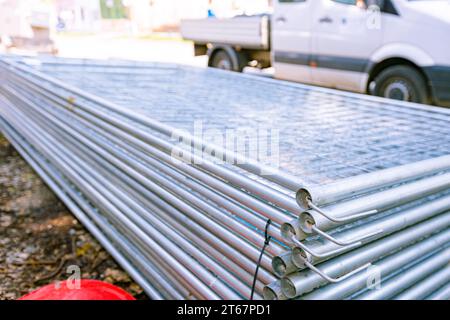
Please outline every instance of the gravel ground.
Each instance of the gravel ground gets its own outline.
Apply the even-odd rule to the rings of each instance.
[[[83,278],[103,280],[123,288],[139,299],[145,299],[145,295],[140,287],[130,279],[128,275],[121,269],[109,255],[67,209],[21,157],[0,133],[0,300],[9,299],[16,299],[37,288],[56,281],[68,279],[72,274],[67,272],[69,266],[75,265],[79,267]]]

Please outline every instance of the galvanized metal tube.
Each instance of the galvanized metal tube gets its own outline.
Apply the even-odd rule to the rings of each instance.
[[[128,197],[112,186],[109,186],[111,193],[110,201],[117,206],[123,212],[127,212],[127,215],[143,230],[154,238],[157,242],[163,242],[162,239],[167,238],[170,243],[178,246],[199,262],[217,275],[243,296],[250,297],[250,288],[244,284],[237,278],[197,248],[188,242],[181,236],[166,226],[147,211],[141,206],[131,201]],[[239,296],[233,293],[227,288],[221,285],[218,280],[214,285],[215,289],[223,297],[227,299],[237,299]],[[91,179],[87,180],[94,188],[99,189],[102,177],[93,175]],[[171,252],[174,247],[167,242],[164,247]],[[146,213],[145,219],[134,215],[134,211],[142,216]],[[189,259],[183,258],[188,264],[193,263]],[[144,221],[151,221],[151,226]],[[118,196],[115,202],[113,196]],[[100,182],[99,184],[95,183],[96,180]],[[109,194],[105,191],[105,196]]]
[[[192,230],[197,230],[197,234],[201,235],[205,238],[205,230],[199,228],[199,227],[180,212],[164,203],[161,199],[139,184],[135,181],[131,179],[120,171],[110,167],[108,171],[104,163],[100,167],[97,161],[93,161],[86,156],[87,153],[80,144],[78,150],[72,150],[92,168],[104,176],[108,177],[108,179],[113,185],[120,186],[122,190],[127,190],[130,195],[158,215],[164,222],[169,224],[193,241],[204,250],[217,258],[217,260],[226,265],[234,273],[244,278],[249,285],[253,280],[253,273],[248,273],[235,263],[225,258],[230,256],[239,260],[237,261],[247,260],[249,265],[255,269],[255,263],[251,261],[238,251],[230,247],[224,245],[220,248],[221,252],[210,246],[213,241],[217,241],[217,237],[211,234],[207,238],[209,244],[191,231],[182,225],[187,225]],[[259,275],[264,279],[273,281],[274,277],[261,269]],[[61,138],[61,143],[72,138],[63,135],[57,138]],[[261,284],[260,288],[262,292],[262,285],[258,280],[257,289]]]
[[[250,287],[247,285],[242,285],[241,281],[220,266],[213,260],[195,247],[191,246],[184,238],[165,225],[165,221],[157,219],[154,215],[154,213],[150,214],[143,206],[132,200],[129,196],[112,184],[101,175],[98,174],[94,171],[90,171],[89,176],[85,178],[94,188],[103,190],[106,187],[116,197],[122,201],[124,206],[118,200],[116,204],[122,212],[130,211],[127,215],[131,217],[135,213],[139,214],[142,219],[134,217],[132,219],[143,229],[153,233],[157,233],[157,238],[167,237],[195,258],[217,274],[245,297],[250,297]],[[71,157],[71,163],[80,167],[88,173],[90,166],[88,168],[83,162]],[[144,220],[150,222],[152,226],[157,227],[157,229],[151,228],[147,226]],[[116,201],[111,200],[112,204]]]
[[[443,269],[431,275],[427,278],[415,284],[394,298],[396,300],[417,300],[425,298],[434,292],[438,289],[442,287],[442,284],[450,283],[450,264],[447,264]]]
[[[218,249],[213,248],[214,243],[219,241],[216,236],[207,232],[194,222],[188,218],[179,211],[172,207],[167,206],[167,204],[157,196],[136,183],[124,175],[120,176],[117,171],[113,173],[113,171],[105,171],[91,162],[91,166],[109,177],[116,185],[121,186],[129,191],[133,196],[159,216],[167,223],[171,225],[194,242],[206,252],[217,258],[221,263],[226,265],[232,272],[246,279],[250,284],[253,279],[253,273],[247,272],[242,266],[242,264],[250,266],[252,272],[255,267],[255,263],[234,248],[221,244]],[[266,280],[275,278],[264,269],[261,269],[258,277]],[[124,181],[128,182],[129,186],[123,185]],[[260,282],[257,282],[257,289],[260,284]]]
[[[204,170],[212,173],[235,185],[239,186],[260,197],[280,206],[285,209],[296,213],[300,213],[300,211],[294,197],[290,197],[272,188],[257,182],[228,169],[222,166],[218,166],[210,161],[191,153],[189,156],[191,160],[191,164]],[[42,83],[38,84],[41,89],[45,88],[50,93],[71,101],[72,105],[76,106],[132,134],[142,140],[156,146],[168,154],[181,154],[186,153],[186,150],[175,146],[146,132],[123,121],[119,120],[110,113],[106,115],[101,112],[101,110],[83,105],[75,99],[65,96],[59,96],[55,91],[45,87]],[[50,83],[76,94],[83,98],[99,104],[115,112],[119,115],[138,122],[169,136],[184,137],[183,132],[170,128],[169,131],[165,130],[159,130],[160,126],[154,120],[135,115],[124,108],[112,104],[107,101],[84,92],[78,89],[56,81],[37,72],[28,68],[24,68],[16,64],[14,67],[26,73],[29,73]],[[9,66],[8,70],[25,79],[29,82],[37,84],[35,80],[18,73]]]
[[[450,212],[446,212],[421,223],[398,232],[394,234],[371,243],[329,261],[323,263],[318,266],[322,271],[332,276],[339,276],[351,271],[358,267],[375,260],[379,257],[393,251],[398,250],[416,241],[421,238],[446,228],[450,225]],[[282,279],[282,286],[284,294],[289,298],[293,298],[309,292],[327,283],[325,279],[310,270],[304,270],[290,275]],[[292,260],[300,267],[303,263],[303,257],[296,256],[303,253],[294,250]]]
[[[209,298],[212,296],[208,295],[210,296],[206,295],[207,296],[203,295],[203,298],[208,298],[209,296]],[[189,278],[189,277],[186,279],[190,279],[188,280],[192,281],[194,281],[192,280],[196,278]],[[139,232],[136,232],[136,230],[134,230],[135,234],[138,235],[139,235]],[[182,275],[183,273],[186,278],[186,274],[183,272],[181,272]],[[176,268],[174,269],[178,269],[180,268]],[[115,218],[113,217],[112,217],[113,219]],[[176,266],[178,266],[177,264]]]
[[[410,208],[387,215],[379,219],[338,232],[332,235],[337,239],[345,241],[352,239],[360,238],[365,235],[374,234],[372,237],[362,240],[360,245],[371,242],[415,224],[446,211],[450,210],[450,195],[446,194],[441,197]],[[307,252],[300,247],[296,247],[299,252],[303,251],[309,262],[316,264],[330,259],[337,255],[353,250],[354,247],[343,248],[331,241],[319,239],[320,240],[310,240],[303,241],[303,244],[317,254],[317,256]],[[341,248],[340,252],[336,254],[324,257],[320,256],[339,249]]]
[[[377,171],[365,174],[342,179],[333,183],[317,186],[306,187],[297,191],[296,198],[298,203],[304,211],[311,209],[307,202],[310,201],[319,206],[325,205],[372,191],[410,180],[416,179],[421,177],[450,169],[450,155],[439,157],[392,168]]]
[[[205,299],[202,295],[198,293],[193,285],[192,285],[184,278],[174,270],[171,268],[172,267],[158,255],[148,249],[147,245],[138,237],[134,234],[131,233],[120,224],[115,224],[115,221],[109,222],[120,232],[130,240],[133,244],[136,249],[147,259],[151,261],[155,261],[153,265],[163,273],[165,278],[167,278],[170,283],[169,287],[164,286],[161,290],[179,291],[182,295],[182,299],[192,300]],[[176,298],[177,301],[181,298]]]
[[[34,118],[37,114],[41,122],[39,125],[43,128],[47,125],[48,117],[45,113],[40,114],[38,110],[43,106],[47,106],[49,102],[52,106],[55,113],[50,112],[58,121],[55,126],[56,130],[52,130],[55,122],[49,121],[53,126],[49,130],[44,129],[45,132],[52,132],[51,137],[66,146],[67,156],[70,160],[72,155],[81,162],[75,164],[72,169],[78,168],[77,164],[82,167],[85,171],[81,177],[98,186],[113,183],[114,188],[99,194],[105,195],[108,200],[113,197],[117,197],[116,204],[128,216],[135,219],[134,215],[145,219],[145,214],[150,210],[156,225],[158,221],[165,221],[167,217],[169,221],[166,227],[171,231],[173,227],[175,233],[180,232],[182,239],[189,242],[197,240],[197,247],[199,243],[207,247],[210,237],[220,230],[212,225],[207,225],[212,229],[203,229],[204,225],[195,227],[195,222],[188,225],[183,222],[193,215],[182,218],[184,210],[181,208],[173,205],[173,203],[178,204],[169,194],[176,196],[182,194],[183,200],[188,202],[195,207],[199,214],[208,217],[208,211],[212,208],[215,215],[210,221],[219,224],[231,232],[231,235],[237,235],[244,238],[244,243],[252,244],[252,241],[260,241],[262,237],[257,237],[247,233],[249,229],[245,223],[240,224],[242,217],[246,222],[258,227],[258,232],[263,231],[264,217],[272,215],[264,212],[263,208],[260,204],[281,213],[279,217],[284,215],[290,218],[284,221],[290,221],[291,213],[298,213],[298,207],[293,205],[292,201],[288,199],[292,195],[286,190],[278,191],[278,187],[269,187],[263,182],[259,185],[259,179],[252,176],[246,177],[242,182],[239,178],[241,171],[233,167],[225,169],[231,172],[226,171],[222,177],[215,173],[221,170],[212,167],[215,170],[210,171],[205,167],[190,167],[196,172],[203,174],[203,181],[194,177],[189,173],[174,166],[170,165],[170,161],[166,161],[149,153],[146,149],[141,147],[143,144],[149,146],[155,150],[162,153],[170,159],[169,149],[163,149],[173,144],[170,139],[162,138],[161,140],[162,144],[158,144],[160,136],[157,130],[151,132],[139,125],[139,123],[122,116],[107,108],[92,101],[88,101],[77,95],[73,95],[60,87],[49,85],[43,81],[44,88],[37,80],[34,84],[27,83],[29,75],[22,73],[23,78],[17,76],[15,80],[8,76],[7,78],[13,80],[10,85],[16,88],[16,92],[25,93],[28,97],[27,99],[32,102],[36,99],[39,106],[31,108],[25,103],[23,105],[27,117],[31,114],[31,122],[36,122]],[[123,225],[122,221],[113,215],[107,209],[103,213],[110,218],[113,226],[122,232],[126,238],[132,242],[139,252],[146,252],[147,244],[142,241],[143,238],[141,234],[135,235],[127,224]],[[75,132],[78,130],[84,130],[91,133],[95,138],[93,144],[88,147],[83,147],[78,150],[76,146],[78,142],[73,139],[79,135],[67,134],[64,129],[64,125],[74,124],[75,119],[77,120],[72,128]],[[149,170],[153,170],[153,176],[146,172],[142,173],[139,164],[134,167],[136,172],[142,174],[142,178],[149,179],[159,187],[146,193],[142,189],[148,188],[149,184],[141,183],[143,181],[134,176],[129,176],[126,174],[121,174],[121,169],[129,167],[134,168],[128,161],[132,162],[136,161]],[[212,242],[215,249],[208,251],[202,248],[201,250],[207,255],[216,258],[222,252],[232,253],[228,248],[238,251],[238,247],[223,246],[222,248],[220,242]],[[92,152],[90,148],[99,144],[103,148],[103,142],[106,142],[105,146],[112,143],[111,149],[106,149],[117,156],[116,163],[111,163],[106,157],[106,153],[100,153]],[[151,145],[139,136],[135,138],[133,136],[136,132],[131,128],[122,129],[120,126],[121,121],[123,126],[127,124],[135,125],[149,134],[148,139],[154,138],[155,144]],[[97,108],[106,115],[107,119],[96,119],[96,116],[89,112],[81,110],[84,115],[80,116],[80,112],[75,118],[72,113],[71,109],[80,110],[79,105],[95,110]],[[217,181],[223,185],[227,186],[236,192],[233,198],[218,189],[213,185]],[[256,210],[251,206],[252,202],[249,200],[245,203],[238,198],[238,194],[243,194],[250,198],[254,198],[254,203],[258,204],[258,209]],[[98,123],[90,122],[86,115],[90,116],[104,125],[99,127],[101,130],[95,130]],[[130,136],[136,140],[128,147],[125,141],[129,142],[130,140],[122,138]],[[101,164],[107,163],[110,167],[106,168],[94,165],[99,159]],[[226,222],[222,222],[220,218],[224,214],[231,214]],[[169,192],[163,200],[159,199],[158,196],[165,191]],[[268,196],[261,196],[257,193],[264,190],[269,191]],[[68,110],[67,117],[60,117],[61,110]],[[91,171],[95,172],[96,168],[100,168],[99,176],[92,175]],[[248,274],[242,273],[243,279],[247,279],[245,283],[249,284]],[[227,265],[235,268],[238,263],[234,261]],[[19,118],[16,118],[14,125],[20,128]],[[94,81],[103,78],[95,76],[88,78]],[[182,225],[185,229],[176,228],[178,222],[182,222]],[[273,233],[279,226],[275,224],[275,228],[270,228],[270,233]],[[238,209],[237,217],[233,216],[233,209]],[[274,249],[268,248],[271,254],[279,252]],[[110,126],[117,131],[110,132],[106,126]],[[150,164],[145,160],[149,155],[152,160]],[[197,216],[195,212],[191,212],[198,220],[203,216]],[[176,277],[176,273],[170,270],[170,274]],[[69,97],[70,101],[66,102],[63,97]],[[168,264],[164,262],[165,264],[162,269],[168,268]],[[225,243],[226,237],[219,240]],[[147,194],[151,194],[148,198],[152,201],[147,201]],[[226,263],[218,262],[220,264],[219,268]],[[232,192],[221,186],[225,190],[231,194]],[[175,238],[168,237],[169,242]],[[58,75],[59,71],[55,71],[54,75]],[[59,104],[63,108],[55,108]],[[378,148],[385,144],[377,144]],[[73,97],[76,103],[71,103]],[[28,108],[34,110],[29,113]],[[90,136],[83,136],[89,140]],[[176,186],[179,182],[183,186]],[[166,215],[165,208],[169,208]],[[82,155],[84,150],[87,156]],[[126,177],[122,183],[121,178]],[[53,151],[58,152],[58,147]],[[82,119],[89,123],[83,123]],[[202,262],[208,262],[204,258]],[[265,271],[265,265],[261,271]],[[70,142],[65,141],[68,137]],[[205,297],[197,292],[202,298]],[[184,147],[177,149],[181,151]],[[378,156],[376,162],[381,158]],[[212,184],[208,179],[213,180]],[[108,116],[113,117],[108,120]],[[343,174],[348,176],[348,172]],[[206,234],[202,234],[202,229]],[[61,131],[64,135],[60,136]],[[219,166],[214,163],[213,166]],[[218,235],[222,236],[219,231]],[[118,121],[115,123],[110,121]],[[118,132],[122,134],[115,134]],[[112,174],[108,175],[110,171]],[[163,184],[161,187],[161,180]],[[215,200],[210,201],[211,198]],[[67,103],[66,107],[63,106]]]
[[[20,65],[15,62],[10,62],[0,61],[5,64],[10,72],[16,69],[52,84],[92,102],[96,103],[132,120],[142,124],[169,137],[175,136],[184,138],[184,140],[192,142],[191,146],[200,150],[215,150],[219,153],[226,156],[227,161],[248,171],[258,175],[262,173],[266,173],[268,179],[277,183],[293,191],[297,191],[303,184],[296,177],[291,175],[276,168],[269,167],[252,159],[248,159],[237,154],[232,151],[224,149],[218,146],[209,144],[204,141],[193,136],[187,133],[155,120],[147,117],[138,116],[125,108],[121,107],[99,97],[95,96],[69,85],[56,80],[37,71]]]
[[[437,270],[448,264],[450,260],[450,247],[442,251],[435,254],[425,261],[421,262],[399,275],[394,277],[383,283],[383,285],[380,289],[369,291],[357,297],[358,299],[365,300],[372,300],[389,299],[401,292],[406,288],[410,287],[412,284],[426,277]]]
[[[282,293],[282,290],[281,285],[279,280],[276,281],[270,284],[265,287],[263,292],[263,296],[265,300],[285,300],[289,299]]]
[[[225,199],[216,192],[196,182],[195,183],[189,175],[180,173],[168,165],[170,163],[166,154],[162,153],[166,162],[163,163],[132,147],[132,144],[140,142],[140,141],[131,136],[121,135],[122,139],[120,139],[82,119],[79,119],[81,123],[101,135],[106,139],[126,150],[146,163],[157,169],[197,192],[231,212],[262,230],[264,229],[267,221],[256,215],[248,210],[243,209],[241,205],[236,204],[230,199]],[[270,224],[269,233],[272,237],[282,241],[278,224]],[[285,249],[275,244],[267,249],[274,254],[278,254]],[[197,175],[206,176],[206,174],[198,170]]]
[[[67,158],[61,155],[60,156],[65,162],[64,168],[67,170],[69,166],[78,171],[82,178],[89,183],[89,186],[92,186],[93,190],[98,190],[114,205],[123,212],[142,229],[146,231],[148,235],[157,234],[152,238],[161,243],[168,250],[177,257],[175,248],[170,242],[164,241],[161,241],[166,238],[157,230],[146,224],[141,220],[131,211],[128,212],[128,208],[123,201],[128,200],[128,197],[111,185],[103,186],[97,183],[97,181],[101,181],[102,177],[96,176],[94,172],[85,175],[83,170],[87,170],[87,168],[80,169],[84,164],[79,162],[74,158]],[[233,277],[230,282],[239,285],[240,282],[220,267],[194,247],[190,247],[185,241],[183,244],[183,239],[180,236],[173,241],[187,250],[197,258],[202,260],[214,270],[224,277]],[[228,294],[228,297],[234,299],[238,297],[237,295],[233,295],[227,288],[220,286],[220,282],[217,280],[215,286],[221,289],[222,294]],[[165,232],[174,237],[177,235],[173,233],[162,224],[158,226],[163,228]],[[139,207],[129,201],[125,202],[134,209]],[[186,256],[184,256],[184,260],[190,261],[191,264],[196,264]],[[113,196],[109,196],[111,189],[117,198]],[[47,148],[51,150],[51,145],[46,144]],[[45,142],[41,140],[41,144],[45,144]],[[198,276],[203,276],[200,272]],[[146,210],[142,209],[141,213]],[[152,217],[150,214],[148,217]]]
[[[267,220],[263,219],[263,217],[250,211],[250,209],[245,209],[224,195],[210,189],[199,183],[199,181],[194,181],[192,176],[181,173],[174,168],[151,157],[147,154],[130,146],[130,140],[122,140],[115,137],[102,130],[100,130],[90,125],[89,127],[108,139],[121,147],[140,159],[145,159],[146,163],[157,169],[202,195],[208,199],[214,202],[219,206],[236,215],[261,230],[264,230]],[[270,236],[280,241],[284,240],[283,239],[280,234],[280,226],[274,222],[270,226],[268,230]],[[273,247],[267,249],[274,254],[279,254],[282,247],[276,245]],[[205,181],[206,174],[200,171],[195,174],[198,176],[203,176]],[[219,184],[224,182],[218,180]],[[134,137],[128,137],[132,139]],[[82,123],[87,125],[87,123]]]
[[[119,186],[130,192],[137,200],[154,213],[163,221],[175,229],[189,240],[190,240],[199,248],[212,257],[218,262],[238,277],[249,286],[251,286],[253,281],[254,275],[253,273],[248,272],[228,257],[233,255],[241,259],[249,259],[244,256],[238,251],[230,247],[226,247],[221,251],[212,247],[210,243],[204,240],[177,220],[167,213],[168,209],[163,210],[154,203],[149,201],[144,197],[137,194],[128,187],[122,185],[120,180],[111,179]],[[256,282],[255,292],[259,293],[263,293],[264,284],[260,279],[275,278],[269,274],[265,276],[258,274],[258,278]],[[248,262],[254,265],[254,262]],[[265,270],[261,270],[262,272],[266,272]],[[210,237],[214,237],[212,234]]]
[[[164,64],[158,63],[141,62],[125,60],[115,59],[114,60],[108,59],[108,61],[102,60],[67,58],[62,59],[58,58],[52,58],[48,57],[39,57],[39,64],[41,60],[44,64],[55,65],[76,65],[102,67],[106,67],[117,66],[127,68],[131,68],[135,69],[137,66],[139,69],[146,68],[150,68],[154,69],[155,67],[159,69],[179,67],[181,66],[177,64],[165,63]],[[383,108],[396,110],[400,106],[406,106],[410,107],[409,113],[415,113],[419,110],[424,110],[435,113],[438,109],[440,112],[442,108],[425,105],[413,104],[407,102],[395,101],[395,104],[387,104],[383,98],[372,96],[364,96],[364,101],[374,101],[383,102]],[[277,84],[281,82],[286,86],[290,88],[305,89],[309,89],[309,86],[298,83],[277,80]],[[359,95],[351,92],[343,92],[339,91],[339,96],[344,98],[355,99],[359,98]],[[315,91],[322,94],[327,93],[335,93],[335,91],[331,89],[316,87]],[[218,69],[211,69],[210,72],[223,76],[225,71]],[[193,71],[198,70],[198,68],[189,66],[183,66],[186,70]],[[273,82],[273,79],[261,78],[257,80],[263,82]],[[254,76],[243,74],[239,77],[254,79]],[[361,107],[371,108],[371,106],[361,102]],[[441,112],[445,114],[450,114],[450,111],[444,110]],[[433,115],[436,119],[440,119],[439,115]]]
[[[151,189],[157,190],[161,188],[147,179],[145,179],[137,172],[129,167],[123,166],[123,163],[113,157],[108,153],[95,145],[87,139],[82,137],[76,132],[69,128],[73,124],[66,122],[63,127],[65,131],[71,131],[71,134],[88,146],[104,157],[107,161],[114,162],[115,165],[118,165],[136,178],[136,177],[145,184],[151,186]],[[242,240],[238,240],[234,235],[230,234],[227,230],[222,228],[221,232],[228,236],[227,237],[228,241],[235,239],[236,246],[241,250],[247,248],[247,253],[251,253],[253,249],[253,258],[256,260],[259,256],[259,252],[256,248],[247,246]],[[176,203],[184,211],[198,216],[197,212],[178,199],[173,197],[171,194],[161,189],[160,195],[170,198],[172,203]],[[139,163],[131,162],[125,157],[122,156],[122,161],[127,161],[128,164],[135,168],[139,168],[141,172],[143,171],[150,175],[154,175],[154,172],[147,169]],[[263,258],[263,265],[270,269],[270,259],[264,260]],[[180,191],[180,187],[172,184],[171,183],[170,188]],[[210,224],[212,228],[218,229],[220,227],[216,224]],[[167,179],[160,178],[163,181]],[[187,193],[184,194],[189,197]],[[46,114],[47,117],[50,116]]]
[[[382,278],[398,270],[412,261],[418,260],[430,253],[437,250],[450,242],[450,230],[446,229],[439,233],[403,249],[376,262],[373,268],[367,272],[358,274],[343,282],[335,284],[329,284],[317,289],[310,293],[300,296],[299,299],[304,300],[338,300],[343,299],[357,292],[367,286],[368,278],[372,275]]]
[[[49,187],[58,196],[77,218],[96,238],[100,243],[145,291],[152,299],[162,299],[165,297],[161,295],[162,290],[167,284],[157,290],[152,286],[157,283],[156,279],[163,280],[152,270],[156,270],[149,261],[147,261],[140,256],[123,237],[115,233],[111,228],[102,223],[102,231],[97,227],[76,203],[82,201],[80,195],[73,201],[66,193],[70,193],[71,187],[59,177],[57,177],[55,173],[51,174],[52,170],[45,166],[44,162],[31,153],[30,149],[24,146],[18,141],[18,137],[8,129],[0,117],[0,124],[5,134],[20,154],[40,176]],[[140,272],[130,263],[116,247],[121,248],[133,261],[136,264],[147,264],[147,268],[142,268]],[[142,272],[150,279],[155,280],[152,285],[143,277]],[[107,238],[104,233],[115,236],[112,238]],[[181,296],[174,295],[173,298],[181,298]],[[93,211],[91,208],[88,212],[93,215]],[[172,296],[165,296],[166,298]]]
[[[105,163],[101,163],[103,167],[109,167],[109,171],[104,173],[110,180],[115,175],[119,175],[120,178],[117,182],[119,185],[120,181],[126,181],[133,184],[134,187],[139,189],[146,197],[161,202],[159,198],[150,193],[147,189],[143,187],[133,180],[128,177],[120,171],[111,167],[111,166]],[[255,262],[250,261],[238,251],[227,247],[224,243],[221,248],[223,253],[227,254],[232,257],[238,259],[239,262],[248,261],[247,263],[253,273],[255,266]],[[84,145],[79,145],[72,151],[78,154],[78,156],[83,158],[87,161],[89,161],[86,155],[89,154],[89,149],[84,149]],[[181,217],[181,221],[195,227],[204,238],[205,235],[205,231],[194,224],[179,212],[177,212],[178,217]],[[60,143],[65,144],[72,138],[62,133],[56,139],[60,139]],[[98,158],[95,160],[89,162],[92,167],[98,170],[102,170],[102,168],[95,164],[102,161]],[[260,275],[267,280],[274,278],[263,270],[260,270]],[[218,241],[217,237],[212,235],[207,237],[212,243]],[[175,211],[170,207],[164,205],[163,207],[165,211],[169,211],[173,213]],[[237,273],[241,272],[243,270],[235,270]],[[71,142],[77,144],[75,140]],[[220,259],[223,260],[223,255]],[[48,130],[52,130],[50,127]]]
[[[130,219],[109,202],[100,192],[84,182],[77,172],[71,169],[69,163],[62,164],[65,172],[77,186],[93,199],[95,199],[95,203],[100,206],[109,217],[113,219],[117,219],[131,231],[141,238],[145,240],[149,247],[160,254],[165,260],[170,261],[170,265],[180,273],[184,275],[188,281],[196,283],[197,290],[205,297],[209,299],[217,299],[220,297],[209,288],[212,285],[219,284],[208,271],[198,264],[182,251],[175,248],[169,241],[164,241],[161,245],[132,223]],[[181,266],[178,261],[171,256],[174,255],[184,261],[188,261],[189,271]],[[208,279],[209,286],[207,286],[195,277],[198,276],[203,279]],[[228,294],[232,297],[232,293],[225,290],[223,293]],[[29,140],[33,141],[33,136],[27,136]],[[50,148],[43,151],[49,156],[48,151]],[[168,249],[171,255],[165,250]],[[161,238],[157,240],[165,240]],[[49,144],[47,147],[51,147]],[[221,290],[225,288],[223,286]]]
[[[156,286],[160,293],[164,294],[166,298],[172,298],[177,299],[186,298],[193,299],[192,295],[185,289],[190,287],[186,282],[175,273],[175,277],[171,276],[167,271],[171,270],[159,257],[149,256],[147,252],[140,252],[139,255],[133,247],[128,246],[126,249],[126,253],[132,257],[135,264],[139,266],[140,264],[141,273],[147,276],[150,281]],[[76,199],[77,203],[95,220],[97,224],[102,226],[102,227],[112,239],[118,239],[123,238],[116,232],[109,231],[108,222],[103,218],[97,217],[97,212],[88,204],[81,197],[78,192],[74,192],[71,186],[68,185],[53,169],[49,168],[47,163],[43,160],[39,161],[48,167],[43,167],[54,178],[64,182],[65,190],[73,199]],[[27,149],[27,152],[31,152],[29,147],[23,147]],[[127,234],[126,230],[122,230],[123,234]],[[164,272],[164,276],[163,276],[157,272]],[[168,281],[163,278],[168,278],[170,283],[165,283]],[[158,284],[162,281],[165,284]],[[161,266],[165,268],[161,271]],[[21,147],[16,145],[17,149]],[[134,272],[130,271],[132,276]],[[15,139],[9,138],[13,141]],[[33,155],[37,158],[36,154]]]
[[[165,237],[174,244],[178,246],[183,250],[216,274],[234,289],[244,296],[250,297],[250,288],[244,284],[233,275],[219,265],[213,260],[202,252],[197,247],[193,246],[182,237],[171,229],[164,225],[164,223],[156,218],[140,205],[132,201],[129,197],[112,185],[107,185],[111,192],[110,201],[118,207],[121,211],[126,213],[138,226],[144,230],[155,239],[162,239]],[[85,179],[97,190],[106,187],[101,176],[91,172],[92,178],[86,175]],[[227,288],[220,286],[217,280],[217,290],[220,290],[221,294],[227,294]],[[228,293],[228,299],[232,298],[235,299],[239,296]],[[141,217],[134,216],[134,213],[138,213]],[[152,225],[150,226],[144,221],[149,221]],[[106,197],[109,192],[104,192]],[[84,164],[78,163],[79,167]],[[77,162],[73,157],[72,161]],[[117,200],[113,199],[117,196]],[[145,216],[145,218],[140,218]]]
[[[175,160],[171,155],[171,153],[164,152],[142,141],[106,122],[102,121],[98,118],[93,116],[88,113],[81,110],[75,109],[72,112],[84,118],[97,125],[98,127],[105,128],[110,132],[133,143],[145,152],[157,157],[166,163],[170,163],[177,168],[191,175],[197,179],[208,185],[210,185],[216,189],[226,193],[227,195],[240,202],[244,203],[260,213],[268,217],[278,223],[282,223],[288,219],[289,219],[290,215],[259,201],[245,193],[232,187],[226,182],[215,179],[199,170],[181,161],[173,161]],[[63,103],[64,101],[60,101],[60,105],[65,108],[69,107]],[[204,162],[204,160],[198,159],[194,161]]]
[[[448,283],[442,287],[432,294],[430,296],[426,297],[426,300],[449,300],[450,298],[450,283]]]
[[[333,217],[340,218],[354,214],[375,209],[379,212],[397,206],[401,205],[450,188],[450,172],[441,174],[426,178],[397,187],[386,190],[373,194],[345,202],[325,207],[324,210],[330,213]],[[330,230],[331,228],[344,224],[333,222],[312,210],[302,213],[299,217],[300,225],[303,231],[309,234],[314,233],[313,226],[323,230]]]
[[[294,272],[298,271],[299,268],[293,263],[292,258],[291,252],[290,250],[285,252],[280,255],[276,256],[272,259],[272,269],[275,274],[280,277],[283,277],[288,275]]]
[[[185,163],[178,161],[174,161],[174,158],[158,149],[147,144],[127,133],[107,123],[102,121],[95,117],[81,110],[71,110],[72,116],[77,115],[79,120],[85,123],[91,123],[98,127],[96,130],[102,129],[112,133],[116,136],[129,142],[148,154],[165,163],[169,163],[175,168],[186,174],[191,176],[232,198],[235,200],[245,204],[252,209],[278,223],[284,223],[290,216],[285,213],[274,208],[237,189],[222,181],[214,178],[199,170]],[[60,105],[54,105],[64,109],[69,108],[68,104],[64,105],[64,101],[59,101],[51,100]],[[271,231],[271,235],[275,235],[278,231]]]
[[[191,294],[185,289],[191,286],[176,274],[173,278],[167,271],[171,270],[160,258],[152,255],[149,256],[147,252],[141,250],[139,255],[134,247],[128,246],[125,252],[132,257],[135,264],[140,266],[141,273],[147,276],[157,288],[159,292],[165,294],[166,299],[171,297],[175,299],[184,298],[192,298]],[[66,182],[63,179],[54,169],[50,167],[45,159],[40,159],[40,163],[45,165],[44,170],[54,178],[58,180],[64,187],[65,192],[69,194],[85,211],[89,213],[90,217],[107,232],[107,235],[113,239],[119,239],[123,238],[119,234],[108,227],[108,222],[103,217],[99,217],[97,211],[80,196],[79,192],[73,190],[71,186]],[[26,142],[22,141],[23,147],[35,157],[39,157],[32,151],[30,147],[25,146]],[[130,238],[128,232],[119,226],[115,226]],[[168,281],[163,278],[168,278],[170,283],[165,283]],[[130,237],[136,241],[135,237]],[[163,284],[159,284],[162,280]],[[180,286],[181,282],[184,285]],[[191,292],[195,292],[193,289]]]

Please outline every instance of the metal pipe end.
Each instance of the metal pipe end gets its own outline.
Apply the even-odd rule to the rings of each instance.
[[[291,256],[291,260],[296,267],[300,269],[304,269],[306,268],[305,261],[309,261],[309,259],[310,255],[301,248],[299,247],[294,247],[292,250]]]
[[[298,205],[299,205],[301,209],[306,211],[307,210],[311,209],[309,203],[310,202],[312,198],[310,192],[306,189],[304,188],[300,188],[296,193],[296,201]]]
[[[297,291],[295,286],[293,282],[288,278],[284,278],[282,279],[281,280],[281,289],[283,294],[288,298],[295,298],[297,295]]]
[[[283,238],[289,241],[291,241],[290,238],[291,240],[293,236],[297,236],[297,232],[298,222],[297,220],[291,220],[293,221],[283,223],[280,227],[281,234]]]
[[[298,223],[299,228],[305,233],[308,234],[313,234],[314,232],[313,228],[316,224],[316,222],[314,218],[309,212],[305,211],[306,212],[302,212],[299,216]]]
[[[276,281],[264,287],[263,292],[263,298],[266,300],[287,300],[287,297],[282,293],[281,284],[279,280]]]
[[[268,286],[265,286],[263,290],[263,296],[264,300],[279,300],[278,297],[277,292],[276,294],[275,290]]]
[[[288,267],[284,259],[280,256],[275,256],[272,260],[272,268],[274,273],[279,277],[284,277],[287,273],[287,269]]]

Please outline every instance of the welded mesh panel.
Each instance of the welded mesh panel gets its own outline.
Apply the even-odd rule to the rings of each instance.
[[[327,183],[342,178],[439,156],[450,153],[450,114],[449,110],[430,107],[419,107],[415,105],[328,90],[215,70],[162,64],[131,63],[123,62],[108,64],[92,61],[65,60],[61,59],[35,66],[43,72],[89,92],[173,126],[193,132],[195,121],[202,121],[203,130],[216,129],[224,133],[227,129],[250,128],[270,128],[280,131],[280,168],[297,176],[306,183]]]

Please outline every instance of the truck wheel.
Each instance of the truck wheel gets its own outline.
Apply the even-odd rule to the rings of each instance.
[[[231,71],[242,72],[243,68],[249,63],[243,54],[236,52],[232,52],[235,53],[232,58],[229,53],[224,50],[217,50],[210,59],[209,64],[210,67]]]
[[[230,57],[224,50],[220,50],[214,54],[211,60],[210,65],[212,67],[220,69],[232,71],[233,69],[233,62]]]
[[[427,86],[427,84],[423,76],[415,69],[409,66],[400,65],[387,68],[378,75],[370,85],[370,93],[378,96],[392,99],[426,104],[430,102]]]

